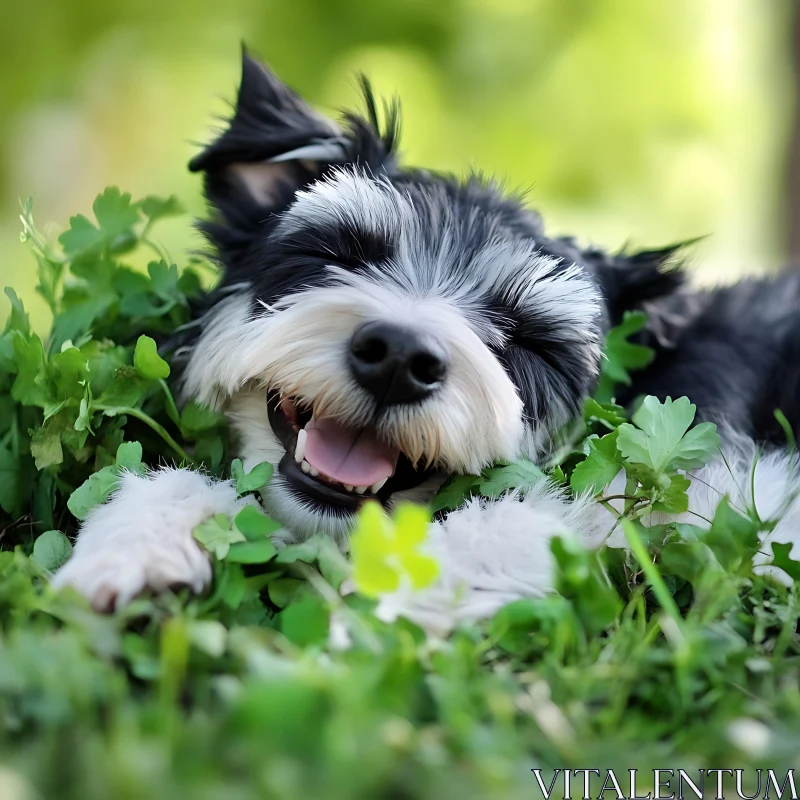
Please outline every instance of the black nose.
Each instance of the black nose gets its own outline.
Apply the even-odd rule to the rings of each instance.
[[[441,345],[432,338],[400,326],[382,322],[369,322],[357,329],[351,340],[350,367],[355,380],[383,406],[407,403],[422,400],[430,395],[440,386],[446,375],[448,366],[447,356]]]

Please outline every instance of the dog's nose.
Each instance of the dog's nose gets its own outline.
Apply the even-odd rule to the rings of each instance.
[[[447,354],[442,346],[433,338],[400,326],[383,322],[369,322],[358,328],[352,337],[350,349],[350,369],[357,383],[373,395],[379,404],[383,406],[402,404],[422,400],[437,390],[446,377],[448,366]]]

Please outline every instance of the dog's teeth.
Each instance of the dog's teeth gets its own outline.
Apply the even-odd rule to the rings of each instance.
[[[358,486],[360,487],[355,487],[355,492],[360,495],[364,494],[366,492],[368,487],[364,486]]]
[[[387,481],[388,477],[377,482],[368,488],[372,494],[377,494]]]
[[[352,485],[345,485],[344,488],[349,492],[353,492],[354,488],[354,486]]]
[[[311,470],[311,466],[307,461],[303,460],[300,465],[301,469],[304,473],[309,474]]]
[[[305,429],[298,430],[296,447],[294,456],[296,461],[299,463],[303,463],[307,437],[307,433]]]
[[[319,470],[312,466],[311,465],[309,473],[312,477],[316,477],[320,475]]]

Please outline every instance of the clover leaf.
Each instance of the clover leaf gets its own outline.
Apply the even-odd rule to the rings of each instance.
[[[397,590],[404,583],[409,583],[414,589],[421,589],[433,583],[439,573],[438,563],[419,549],[425,540],[430,520],[426,507],[409,504],[397,506],[392,518],[388,517],[378,502],[371,501],[364,504],[358,516],[356,527],[351,540],[351,550],[353,565],[353,580],[358,590],[365,595],[374,597]]]

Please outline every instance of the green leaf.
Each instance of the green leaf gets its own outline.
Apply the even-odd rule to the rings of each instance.
[[[600,403],[594,398],[589,397],[584,401],[584,420],[588,423],[597,421],[603,423],[607,428],[615,429],[627,421],[627,415],[624,408],[612,402]]]
[[[231,473],[236,483],[237,494],[241,495],[262,489],[270,480],[274,472],[274,466],[267,462],[263,462],[257,465],[247,473],[244,471],[242,463],[239,459],[235,459],[231,465]]]
[[[54,572],[67,562],[72,552],[72,545],[68,538],[61,532],[57,530],[48,530],[43,533],[35,540],[31,558],[39,567],[50,572]]]
[[[785,572],[795,581],[800,581],[800,562],[791,558],[791,552],[793,548],[793,543],[786,543],[772,542],[771,547],[773,554],[772,564]]]
[[[11,334],[13,338],[14,356],[16,361],[17,375],[11,389],[11,395],[17,402],[27,406],[38,406],[43,408],[55,400],[51,395],[47,386],[46,361],[44,348],[40,339],[34,335],[27,337],[16,331]]]
[[[134,356],[134,367],[140,376],[148,380],[161,380],[170,376],[170,367],[158,354],[155,340],[143,334],[137,341]]]
[[[83,255],[99,250],[104,242],[104,238],[101,232],[83,215],[77,215],[70,218],[70,229],[59,236],[59,241],[68,257],[72,259],[76,259]]]
[[[126,366],[117,370],[113,380],[96,400],[94,405],[111,408],[122,408],[136,406],[148,389],[148,383],[141,378],[133,367]]]
[[[131,195],[127,193],[121,193],[117,187],[110,187],[97,197],[93,205],[93,210],[102,231],[110,238],[126,232],[139,221],[139,215],[135,206],[131,204]]]
[[[606,336],[605,345],[605,357],[601,371],[615,382],[630,385],[631,379],[628,370],[633,369],[640,369],[650,364],[655,356],[654,351],[650,348],[629,342],[627,338],[644,329],[647,322],[647,314],[640,311],[626,311],[620,324],[609,331]]]
[[[18,462],[12,451],[0,444],[0,506],[10,515],[15,515],[20,499],[20,472]]]
[[[30,443],[30,450],[35,460],[36,469],[41,470],[51,466],[63,463],[63,452],[61,442],[60,433],[48,427],[38,428],[33,434]]]
[[[88,396],[81,399],[79,407],[79,414],[74,424],[75,431],[86,431],[93,433],[91,426],[91,421],[92,413],[89,404]]]
[[[11,304],[11,311],[6,320],[5,331],[10,331],[14,330],[19,331],[25,335],[30,334],[30,324],[29,317],[22,302],[13,289],[9,287],[5,287],[4,292]]]
[[[218,559],[224,559],[229,551],[231,544],[246,541],[245,537],[237,530],[231,527],[229,518],[224,514],[218,514],[199,525],[193,530],[193,536],[201,545]]]
[[[478,485],[479,492],[484,496],[496,498],[511,490],[518,490],[524,492],[540,480],[545,477],[544,473],[531,461],[524,459],[514,463],[484,470],[482,478]]]
[[[656,511],[661,511],[672,514],[678,514],[686,512],[690,506],[687,491],[691,483],[690,479],[684,475],[676,474],[667,477],[668,485],[654,493],[652,508]]]
[[[299,561],[310,564],[317,562],[322,575],[333,587],[338,589],[342,582],[350,573],[350,565],[330,536],[322,534],[317,534],[303,542],[282,547],[278,552],[276,562],[287,564]]]
[[[143,453],[142,446],[139,442],[124,442],[119,447],[116,454],[116,463],[119,468],[125,470],[139,474],[143,474],[145,470],[145,466],[142,462],[142,457]]]
[[[191,644],[212,658],[220,658],[226,650],[228,632],[223,624],[215,620],[190,620],[188,624],[188,636]]]
[[[434,497],[430,504],[431,512],[435,513],[442,510],[452,510],[460,507],[471,494],[481,480],[479,476],[468,475],[454,475],[444,484]]]
[[[547,598],[523,599],[510,603],[499,610],[490,621],[488,629],[489,635],[497,641],[498,646],[510,653],[523,656],[551,646],[555,640],[574,640],[574,626],[575,616],[570,603],[563,597],[555,595]]]
[[[98,289],[93,296],[68,308],[54,320],[53,329],[51,340],[54,347],[60,347],[63,342],[76,339],[88,332],[96,321],[105,315],[116,299],[115,295],[111,292]]]
[[[633,416],[633,421],[636,426],[626,423],[619,427],[618,447],[623,456],[630,462],[644,465],[658,473],[681,469],[688,470],[703,466],[717,453],[719,445],[719,437],[713,424],[703,423],[688,431],[695,417],[695,407],[685,396],[673,402],[670,397],[662,404],[656,397],[648,396]]]
[[[71,494],[67,504],[69,509],[76,518],[82,521],[86,519],[90,511],[98,505],[106,501],[119,484],[119,480],[116,467],[108,466],[94,473],[78,488]]]
[[[577,494],[589,493],[595,495],[611,482],[622,468],[621,457],[617,447],[618,432],[615,431],[601,438],[592,437],[588,441],[590,452],[586,459],[575,467],[570,480],[570,485],[573,491]]]
[[[177,265],[173,264],[168,264],[163,260],[149,263],[147,269],[151,282],[153,291],[162,299],[174,303],[183,301],[182,295],[178,288],[178,279],[179,277]]]
[[[245,564],[262,564],[268,562],[276,555],[277,551],[271,541],[265,538],[259,541],[249,541],[232,544],[225,558],[227,562]]]
[[[93,209],[98,226],[93,225],[83,214],[70,218],[70,229],[61,234],[59,241],[68,257],[73,261],[84,260],[88,256],[98,253],[115,239],[129,233],[132,228],[139,220],[138,210],[131,202],[130,194],[122,194],[117,187],[109,187],[94,200]]]
[[[303,581],[293,578],[287,577],[285,578],[279,578],[271,582],[268,587],[269,598],[272,603],[279,608],[286,608],[307,584]]]
[[[305,591],[301,597],[293,602],[280,613],[280,625],[282,633],[294,644],[301,647],[323,643],[327,640],[329,629],[329,613],[325,603],[318,595]]]
[[[198,439],[194,452],[195,459],[198,463],[202,463],[205,467],[215,474],[219,472],[222,464],[225,450],[223,438],[220,434],[210,435],[206,433],[203,438]]]
[[[190,268],[182,269],[178,282],[178,287],[181,293],[187,298],[192,298],[203,290],[202,283],[198,274]]]
[[[722,567],[731,572],[736,572],[743,567],[749,572],[753,555],[758,551],[760,541],[759,537],[760,527],[756,521],[736,511],[731,505],[726,496],[720,502],[716,510],[711,528],[702,536],[702,540],[712,551]]]
[[[557,591],[572,602],[578,616],[590,634],[598,634],[614,621],[618,614],[622,604],[618,594],[606,577],[597,553],[586,549],[572,537],[554,537],[550,544],[557,566],[555,583]]]
[[[271,518],[256,506],[248,505],[239,512],[234,519],[234,524],[239,531],[250,541],[258,541],[281,529],[281,524]]]
[[[225,571],[222,584],[219,589],[220,593],[220,598],[225,605],[232,609],[238,608],[241,604],[244,598],[247,588],[247,584],[242,567],[238,564],[232,563],[226,560],[224,564]],[[241,545],[235,544],[234,548]]]
[[[216,428],[224,424],[225,419],[223,415],[216,411],[195,401],[191,401],[184,409],[180,419],[181,428],[186,432],[193,434],[199,433]]]
[[[167,198],[160,198],[156,196],[147,196],[137,204],[141,210],[149,220],[149,224],[163,218],[180,215],[185,213],[185,209],[175,195],[172,195]]]
[[[621,324],[613,328],[605,336],[604,358],[601,363],[601,376],[595,398],[600,402],[609,402],[614,395],[615,384],[631,385],[630,370],[641,369],[650,364],[655,356],[655,352],[650,348],[627,341],[628,337],[644,329],[648,316],[642,311],[626,311]]]

